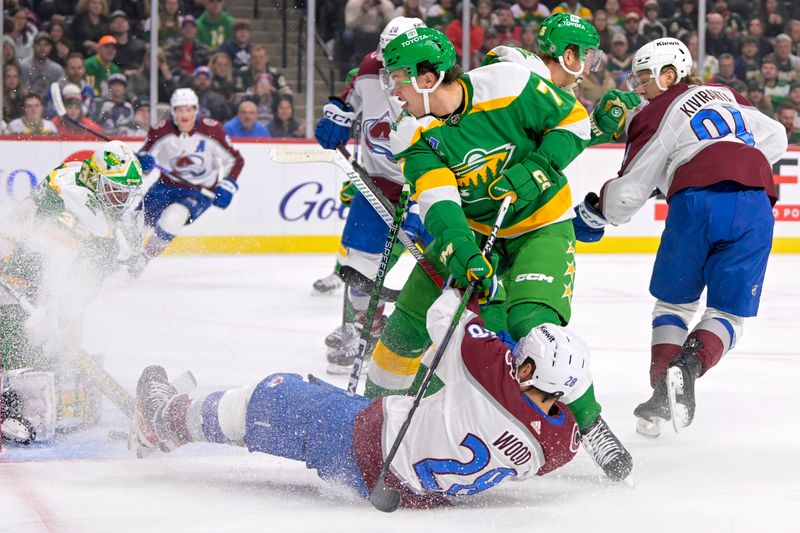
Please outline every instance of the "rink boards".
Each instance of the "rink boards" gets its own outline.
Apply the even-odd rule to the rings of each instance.
[[[189,227],[170,247],[170,253],[194,254],[335,252],[347,213],[338,200],[338,191],[345,175],[332,164],[320,163],[278,164],[269,158],[270,149],[285,147],[316,146],[303,140],[298,143],[234,140],[234,144],[242,153],[246,164],[239,178],[240,189],[228,210],[212,208],[196,223]],[[89,141],[13,140],[0,138],[0,211],[5,211],[22,198],[56,166],[66,158],[81,150],[92,149],[102,144]],[[793,148],[772,168],[780,199],[774,210],[776,219],[774,251],[780,253],[800,253],[800,149]],[[586,253],[633,253],[656,251],[667,210],[665,201],[650,201],[627,225],[607,229],[605,238],[599,243],[579,246],[580,251]],[[567,170],[575,203],[590,191],[597,191],[604,181],[616,175],[623,156],[623,146],[602,146],[586,150]],[[138,150],[142,139],[129,139],[130,145]],[[156,179],[154,173],[146,183]],[[168,167],[169,161],[158,161]]]

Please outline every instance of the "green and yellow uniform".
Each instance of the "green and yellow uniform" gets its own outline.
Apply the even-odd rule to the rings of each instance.
[[[508,328],[516,339],[526,334],[534,326],[544,322],[567,323],[570,317],[570,304],[575,271],[571,189],[562,171],[586,146],[590,138],[589,115],[574,96],[520,65],[504,62],[483,66],[457,79],[465,97],[462,106],[445,119],[428,116],[418,119],[406,114],[400,116],[392,134],[392,149],[410,183],[426,228],[436,238],[425,252],[446,276],[442,262],[448,259],[448,240],[441,235],[461,231],[478,238],[489,233],[502,200],[490,197],[489,190],[497,178],[523,174],[536,186],[536,193],[512,205],[501,229],[495,249],[497,271],[506,291],[504,311],[508,312]],[[425,313],[440,291],[417,266],[408,280],[373,355],[367,382],[367,395],[374,396],[404,391],[411,386],[420,365],[420,358],[429,341],[425,328]]]

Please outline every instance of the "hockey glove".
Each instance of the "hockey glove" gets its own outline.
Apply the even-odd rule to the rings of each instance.
[[[593,111],[590,120],[593,132],[597,136],[611,133],[614,139],[619,138],[624,130],[627,110],[631,110],[635,108],[640,104],[641,100],[638,94],[634,92],[617,90],[615,89],[605,93],[598,102]]]
[[[213,202],[214,205],[222,209],[227,208],[231,202],[234,195],[238,189],[238,184],[231,177],[227,177],[220,181],[215,189],[215,198]]]
[[[349,206],[352,200],[358,191],[357,187],[349,180],[343,181],[342,187],[339,193],[339,197],[343,205],[350,207]]]
[[[317,124],[315,130],[315,138],[322,147],[326,149],[334,149],[340,144],[346,144],[350,137],[350,133],[355,115],[353,108],[337,97],[331,97],[327,104],[323,105],[323,116]]]
[[[483,292],[491,287],[491,279],[494,273],[493,265],[485,258],[476,244],[472,234],[467,234],[457,229],[446,229],[440,237],[443,243],[440,260],[446,266],[456,285],[461,288],[466,287],[471,281],[477,281],[476,292]]]
[[[156,163],[155,159],[150,153],[142,152],[137,155],[137,159],[138,158],[144,174],[148,173],[155,167]]]
[[[523,209],[531,202],[536,200],[542,192],[552,185],[546,173],[550,170],[549,164],[544,157],[533,152],[524,160],[512,166],[498,178],[488,185],[488,195],[494,200],[501,201],[507,196],[512,196],[512,209],[509,210],[509,214]]]
[[[604,236],[604,228],[607,223],[607,221],[598,208],[599,198],[595,193],[589,193],[581,203],[575,206],[576,217],[572,220],[577,240],[583,242],[597,242]]]
[[[434,239],[426,230],[421,220],[419,213],[419,205],[414,201],[409,207],[405,215],[405,218],[402,225],[402,228],[413,242],[420,242],[425,248]]]

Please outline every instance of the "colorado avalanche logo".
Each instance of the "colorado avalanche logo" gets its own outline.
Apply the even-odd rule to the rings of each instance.
[[[391,150],[389,137],[393,123],[387,110],[380,118],[374,119],[368,119],[364,121],[362,130],[365,135],[365,141],[367,146],[370,151],[377,155],[384,156],[391,161],[394,162]]]
[[[201,155],[195,154],[185,154],[171,159],[170,164],[179,176],[184,176],[188,175],[194,177],[198,177],[203,175],[205,171],[204,159]]]

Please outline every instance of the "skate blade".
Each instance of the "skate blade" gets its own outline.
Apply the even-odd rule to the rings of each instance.
[[[683,390],[684,383],[683,379],[683,375],[680,369],[676,367],[673,367],[668,370],[667,377],[667,387],[668,401],[673,428],[676,433],[680,433],[681,430],[689,425],[689,415],[687,407],[677,402],[676,395],[676,390]]]
[[[637,417],[637,424],[636,431],[638,434],[647,438],[654,439],[659,437],[661,433],[661,426],[664,421],[663,419],[656,417],[646,419]]]
[[[350,375],[353,369],[353,365],[340,365],[332,363],[329,363],[326,372],[331,375]]]

